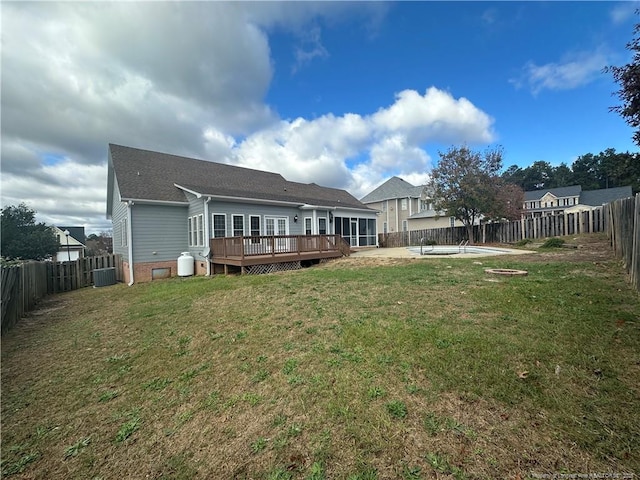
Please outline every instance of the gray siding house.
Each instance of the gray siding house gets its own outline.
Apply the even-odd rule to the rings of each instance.
[[[123,256],[126,282],[130,283],[177,275],[178,256],[187,251],[195,258],[195,273],[201,275],[212,273],[208,255],[210,239],[223,237],[338,234],[352,246],[373,246],[377,245],[376,213],[344,190],[288,181],[278,174],[118,145],[110,144],[108,155],[107,217],[113,221],[113,252]]]

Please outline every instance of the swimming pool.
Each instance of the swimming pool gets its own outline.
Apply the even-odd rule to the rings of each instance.
[[[406,247],[410,252],[419,255],[445,255],[467,254],[478,255],[493,255],[508,254],[512,252],[509,250],[490,247],[477,246],[437,245],[434,246],[431,245],[419,247],[420,246]]]

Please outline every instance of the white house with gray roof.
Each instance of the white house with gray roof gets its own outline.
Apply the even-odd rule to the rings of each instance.
[[[523,216],[531,218],[590,210],[615,200],[632,196],[632,188],[630,186],[584,191],[580,185],[538,190],[525,192],[524,197],[524,205]]]
[[[195,274],[211,274],[211,265],[206,256],[210,239],[222,237],[337,234],[352,246],[373,246],[377,245],[376,213],[344,190],[288,181],[278,174],[146,150],[110,144],[108,155],[107,217],[113,221],[113,252],[122,255],[127,283],[151,280],[156,277],[176,275],[178,258],[182,252],[189,252],[195,259]]]

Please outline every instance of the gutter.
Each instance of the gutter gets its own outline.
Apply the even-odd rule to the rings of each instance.
[[[134,271],[133,256],[132,233],[132,206],[134,202],[130,200],[127,203],[127,218],[128,222],[127,235],[128,250],[129,268],[130,282],[129,280],[128,286],[132,286],[134,283]]]
[[[205,232],[204,237],[205,242],[204,248],[206,252],[209,247],[209,237],[210,233],[209,224],[209,202],[211,201],[211,197],[207,197],[204,203],[204,228]],[[210,255],[206,257],[206,276],[211,276],[211,268]]]

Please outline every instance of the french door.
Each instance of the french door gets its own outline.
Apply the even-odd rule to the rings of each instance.
[[[273,217],[265,216],[265,233],[269,236],[275,236],[288,235],[288,217]],[[274,244],[276,252],[287,251],[288,249],[288,239],[282,238],[277,238]]]

